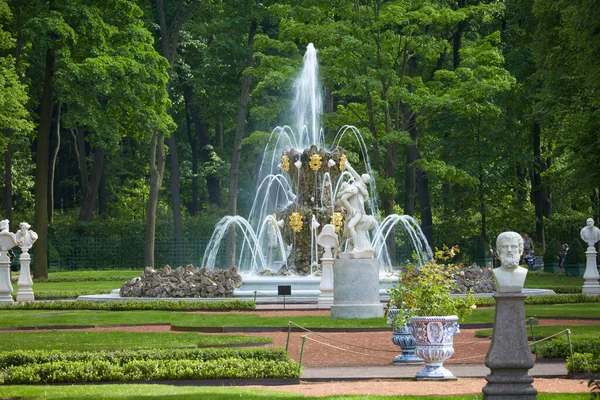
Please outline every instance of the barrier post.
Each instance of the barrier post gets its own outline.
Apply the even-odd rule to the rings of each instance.
[[[573,348],[571,340],[571,333],[570,329],[568,329],[566,330],[567,334],[568,344],[569,346],[571,359],[572,361],[570,362],[574,362],[573,359]]]
[[[302,343],[300,355],[299,362],[299,373],[301,372],[303,355],[306,340],[306,336],[304,334],[302,337]]]
[[[538,356],[536,341],[534,329],[533,324],[533,317],[530,317],[528,320],[530,324],[531,330],[532,340],[533,342],[534,352],[536,356],[536,360]]]
[[[292,321],[288,322],[288,330],[286,344],[286,353],[288,352],[290,336],[291,332],[291,322]]]

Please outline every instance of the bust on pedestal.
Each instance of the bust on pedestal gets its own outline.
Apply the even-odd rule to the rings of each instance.
[[[35,297],[32,288],[33,283],[31,278],[30,267],[31,257],[29,253],[29,250],[38,237],[37,233],[29,230],[31,226],[26,222],[21,222],[19,231],[16,234],[17,243],[22,251],[20,258],[20,273],[18,283],[18,287],[19,287],[16,298],[17,302],[34,301]]]
[[[580,234],[581,238],[589,245],[586,251],[586,268],[583,277],[585,281],[582,289],[582,293],[600,295],[600,285],[599,283],[600,275],[597,268],[597,252],[594,245],[600,240],[600,229],[594,226],[594,221],[591,217],[586,220],[586,226],[581,229]]]
[[[532,386],[533,378],[528,375],[528,370],[532,368],[534,364],[527,338],[525,320],[523,286],[528,271],[518,265],[523,249],[523,239],[517,232],[502,232],[497,239],[497,247],[502,266],[493,271],[497,292],[494,296],[496,303],[496,309],[492,342],[485,359],[485,364],[492,372],[486,376],[487,385],[482,388],[484,399],[504,399],[532,400],[537,398],[537,390]]]
[[[344,236],[349,239],[351,247],[349,251],[341,254],[339,259],[335,260],[333,268],[334,300],[331,309],[331,317],[344,319],[383,317],[383,306],[379,299],[379,260],[373,259],[374,251],[368,236],[368,231],[376,225],[374,217],[366,213],[365,206],[369,196],[367,186],[371,179],[368,174],[359,175],[347,162],[346,166],[352,177],[350,182],[344,182],[337,195],[338,204],[346,211],[346,219],[344,223]]]

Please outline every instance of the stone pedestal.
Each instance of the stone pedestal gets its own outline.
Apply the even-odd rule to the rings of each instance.
[[[485,364],[492,372],[486,376],[487,385],[483,387],[483,399],[504,400],[510,399],[519,400],[532,400],[537,398],[537,390],[532,386],[533,378],[528,375],[528,370],[534,366],[533,358],[528,344],[527,337],[524,304],[525,295],[518,293],[498,293],[494,295],[496,302],[496,309],[492,342],[485,359]]]
[[[334,288],[333,279],[333,266],[335,259],[333,258],[321,258],[322,272],[321,280],[319,290],[320,288],[320,292],[317,305],[317,308],[322,309],[330,309],[333,303],[334,294],[333,293]]]
[[[10,260],[5,250],[0,250],[0,303],[13,303],[12,292],[13,291],[11,283],[10,272]]]
[[[383,306],[380,302],[379,297],[379,269],[378,260],[374,259],[336,259],[333,268],[334,292],[334,299],[331,309],[331,314],[332,318],[341,319],[362,319],[384,317]]]
[[[586,268],[583,277],[585,281],[582,289],[582,293],[587,294],[600,295],[600,286],[599,282],[600,276],[596,265],[597,259],[597,252],[593,246],[588,246],[586,253]]]
[[[32,289],[33,283],[31,278],[30,269],[31,255],[25,250],[20,257],[20,273],[18,283],[18,290],[16,298],[16,302],[35,301],[34,294]]]

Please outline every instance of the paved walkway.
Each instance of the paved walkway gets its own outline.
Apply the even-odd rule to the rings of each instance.
[[[355,380],[378,379],[405,379],[414,378],[417,372],[425,366],[422,365],[391,365],[387,366],[334,367],[330,368],[310,367],[305,367],[301,380],[314,382],[321,381],[334,381]],[[566,377],[567,371],[565,362],[541,362],[536,364],[533,368],[529,370],[529,375],[538,378],[553,378]],[[489,374],[490,370],[484,364],[448,364],[444,366],[453,373],[457,378],[482,378]]]

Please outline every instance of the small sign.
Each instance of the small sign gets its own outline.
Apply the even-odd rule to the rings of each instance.
[[[291,285],[282,285],[278,286],[278,295],[288,296],[291,295]]]

